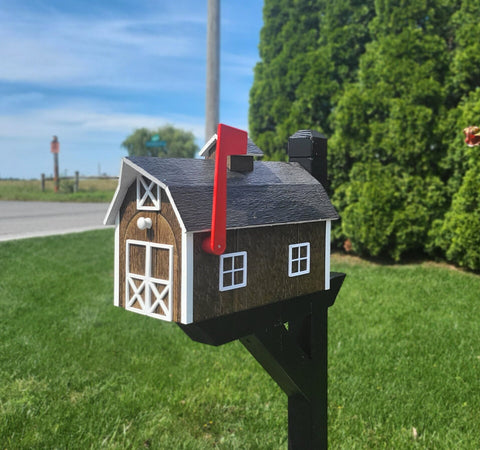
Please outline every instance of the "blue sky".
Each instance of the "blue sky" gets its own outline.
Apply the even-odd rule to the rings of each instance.
[[[82,0],[0,0],[0,142],[0,177],[37,178],[43,173],[50,175],[53,171],[53,159],[50,153],[50,142],[53,135],[58,135],[60,143],[60,173],[71,175],[77,170],[83,175],[95,175],[99,172],[117,176],[121,158],[127,154],[119,145],[135,129],[141,127],[154,128],[168,123],[193,131],[200,146],[204,141],[204,128],[207,0],[106,0],[94,2]],[[253,69],[258,59],[259,34],[262,24],[262,0],[221,0],[221,73],[220,122],[244,129],[248,129],[248,95],[253,79]]]

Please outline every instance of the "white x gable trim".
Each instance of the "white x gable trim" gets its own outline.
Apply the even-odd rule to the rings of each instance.
[[[147,184],[146,180],[141,176],[137,176],[137,210],[153,210],[157,211],[160,210],[160,186],[153,181],[147,180],[151,182]],[[141,189],[143,186],[145,193],[141,197]],[[150,199],[152,205],[145,204]]]

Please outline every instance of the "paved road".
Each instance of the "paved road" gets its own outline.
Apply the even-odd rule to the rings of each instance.
[[[108,204],[100,203],[76,203],[42,202],[0,201],[0,241],[76,232],[104,228],[103,219],[108,208]]]

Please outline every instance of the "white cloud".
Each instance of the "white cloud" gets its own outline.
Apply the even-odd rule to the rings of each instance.
[[[100,103],[93,103],[89,105],[79,103],[48,109],[38,109],[18,114],[0,115],[0,139],[20,140],[25,139],[44,139],[54,133],[72,138],[88,137],[88,140],[103,140],[103,136],[120,135],[128,136],[134,129],[144,127],[153,129],[168,123],[192,131],[197,138],[201,138],[203,133],[203,118],[174,115],[167,117],[143,114],[136,114],[109,110],[107,105]]]
[[[125,153],[120,146],[124,139],[137,128],[144,127],[153,129],[168,123],[193,132],[199,144],[203,141],[203,118],[183,116],[154,116],[107,110],[108,106],[100,103],[87,105],[79,103],[62,106],[58,108],[34,110],[16,115],[0,115],[0,158],[2,162],[0,176],[28,178],[39,177],[41,173],[51,173],[51,156],[49,152],[49,145],[53,134],[58,135],[60,142],[60,151],[61,171],[67,171],[71,174],[78,169],[83,174],[92,175],[97,173],[97,167],[101,166],[103,172],[113,175],[117,173],[121,158]]]
[[[2,25],[0,29],[0,61],[0,80],[50,85],[105,86],[130,86],[136,84],[136,88],[147,88],[164,83],[171,89],[184,89],[186,82],[178,83],[178,72],[182,71],[184,81],[190,75],[185,66],[187,60],[189,67],[201,66],[204,52],[204,24],[197,18],[176,16],[122,19],[105,17],[92,18],[58,15],[51,17],[31,13],[15,15],[1,13],[0,18]]]
[[[35,91],[28,91],[24,92],[8,94],[5,94],[0,97],[0,111],[7,110],[11,108],[15,109],[19,108],[23,108],[33,104],[37,104],[40,102],[45,101],[46,96],[43,93]]]
[[[117,2],[67,2],[44,0],[3,2],[0,12],[0,155],[1,161],[0,176],[29,177],[50,169],[49,143],[53,133],[60,137],[62,167],[87,173],[96,173],[97,163],[108,173],[115,172],[123,155],[120,144],[133,130],[140,127],[155,128],[167,123],[193,132],[199,144],[203,143],[206,45],[206,2],[195,0],[177,0],[173,2],[139,2],[132,0]],[[247,129],[248,94],[257,57],[256,40],[250,37],[258,34],[258,21],[252,20],[249,3],[253,4],[259,18],[261,9],[256,0],[244,0],[246,3],[226,2],[222,7],[221,105],[220,112],[222,122]]]

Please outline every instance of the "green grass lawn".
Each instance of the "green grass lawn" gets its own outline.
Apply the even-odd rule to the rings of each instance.
[[[112,306],[113,274],[113,230],[103,230],[86,233],[0,243],[0,448],[62,448],[243,449],[275,449],[287,447],[287,401],[283,393],[238,342],[216,348],[192,342],[174,325],[124,311]],[[329,315],[329,440],[330,448],[410,448],[479,449],[480,440],[480,277],[427,263],[387,267],[335,255],[332,269],[349,274]]]
[[[79,182],[79,188],[78,192],[73,192],[74,183],[73,179],[61,179],[59,192],[54,192],[54,185],[53,180],[47,179],[45,185],[45,191],[42,193],[40,180],[4,180],[0,179],[0,200],[42,201],[77,202],[110,202],[115,191],[118,181],[113,178],[82,178]]]

